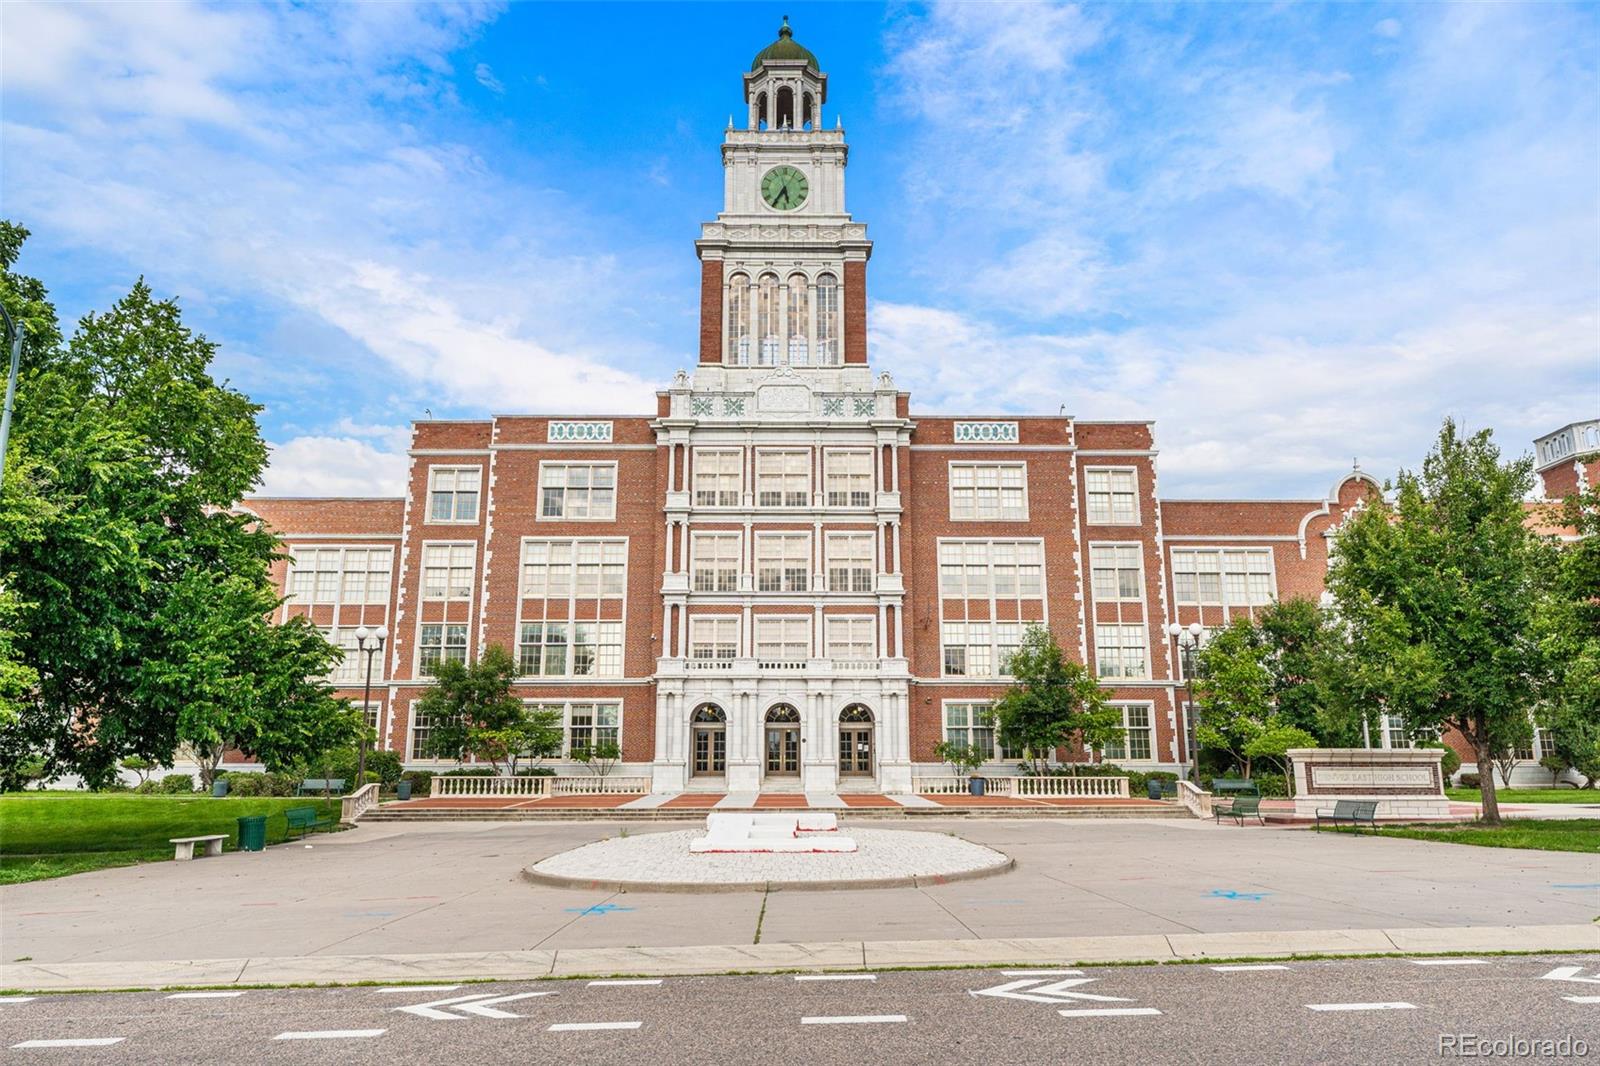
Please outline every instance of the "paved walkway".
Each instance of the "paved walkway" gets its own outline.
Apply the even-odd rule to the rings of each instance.
[[[644,794],[578,795],[546,797],[504,796],[433,796],[381,804],[382,811],[541,810],[604,810],[633,811],[817,809],[821,810],[926,808],[1004,810],[1116,809],[1162,811],[1172,810],[1174,803],[1143,798],[1099,797],[1025,797],[973,796],[968,794],[908,795],[862,793],[711,793],[687,792],[667,796]]]

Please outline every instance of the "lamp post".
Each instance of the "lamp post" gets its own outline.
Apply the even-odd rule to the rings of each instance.
[[[1186,738],[1190,764],[1191,780],[1198,784],[1198,747],[1196,735],[1197,724],[1193,696],[1194,656],[1199,647],[1204,627],[1197,621],[1185,627],[1177,623],[1170,624],[1166,631],[1177,643],[1185,677],[1186,699],[1186,720],[1189,726]]]
[[[13,317],[0,305],[0,317],[3,321],[5,334],[10,344],[10,365],[4,399],[3,412],[0,412],[0,486],[3,486],[3,477],[19,369],[24,329]]]
[[[375,655],[382,651],[388,634],[384,626],[370,631],[363,625],[356,630],[357,647],[366,657],[366,663],[363,699],[363,728],[360,740],[356,788],[359,789],[364,783],[367,737],[365,729],[365,715],[369,704],[373,662]]]

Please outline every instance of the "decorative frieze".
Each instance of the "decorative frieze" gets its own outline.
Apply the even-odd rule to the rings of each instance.
[[[547,442],[611,443],[613,439],[613,423],[609,421],[557,421],[553,420],[548,423]]]
[[[1019,426],[1017,422],[954,422],[954,442],[959,443],[1017,443],[1019,439]]]

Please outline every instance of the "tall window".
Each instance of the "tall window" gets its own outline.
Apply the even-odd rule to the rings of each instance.
[[[627,543],[624,539],[529,540],[523,541],[522,580],[522,596],[529,598],[613,598],[625,595]]]
[[[992,676],[992,648],[988,622],[945,622],[942,626],[943,664],[945,676]]]
[[[1099,676],[1103,678],[1129,678],[1140,679],[1148,677],[1147,644],[1144,625],[1096,625],[1095,630],[1096,659]]]
[[[858,661],[876,659],[876,619],[871,616],[840,616],[824,615],[827,655],[830,659]]]
[[[817,362],[821,365],[836,365],[842,363],[841,334],[840,291],[837,279],[830,273],[824,273],[818,277],[816,293],[817,311],[817,335],[816,342]]]
[[[791,663],[805,661],[810,657],[811,619],[808,615],[777,617],[759,617],[754,618],[755,632],[755,655],[758,661]]]
[[[475,544],[431,544],[424,546],[422,598],[426,600],[468,600],[471,596],[475,554]]]
[[[751,340],[750,333],[750,296],[748,275],[736,273],[730,277],[728,284],[728,346],[726,361],[732,365],[749,365]]]
[[[810,478],[811,456],[808,450],[761,450],[756,453],[756,487],[757,503],[762,507],[800,508],[810,504]]]
[[[1094,597],[1097,602],[1128,601],[1143,601],[1143,582],[1141,549],[1140,545],[1091,545],[1090,556]]]
[[[691,542],[691,566],[693,589],[699,592],[735,592],[738,588],[742,552],[741,533],[694,533]]]
[[[1131,468],[1102,468],[1086,469],[1087,518],[1090,524],[1132,524],[1138,521],[1136,472]]]
[[[696,507],[736,507],[741,503],[743,468],[743,452],[736,449],[714,449],[695,448],[693,454],[693,482]]]
[[[519,644],[519,666],[521,674],[527,676],[618,677],[622,676],[622,623],[618,621],[547,621],[522,623]]]
[[[429,522],[473,522],[477,519],[482,467],[431,467],[429,474]]]
[[[384,603],[388,601],[390,588],[391,548],[377,549],[346,549],[343,556],[341,601],[348,604],[375,603]]]
[[[293,602],[303,603],[383,604],[389,600],[392,549],[340,548],[309,549],[301,548],[293,551],[288,578],[288,594]]]
[[[1151,721],[1151,707],[1147,704],[1122,706],[1123,720],[1122,737],[1107,744],[1102,752],[1106,761],[1150,761],[1153,757],[1153,731]]]
[[[1244,606],[1261,606],[1271,602],[1273,594],[1273,572],[1271,549],[1180,549],[1172,553],[1175,600],[1181,604]]]
[[[864,508],[871,506],[873,485],[873,454],[868,451],[827,450],[824,455],[824,472],[826,504],[830,507]]]
[[[1381,718],[1383,737],[1383,747],[1393,749],[1408,749],[1414,747],[1414,741],[1406,727],[1403,716],[1384,714]]]
[[[568,705],[566,724],[567,754],[571,756],[579,752],[591,750],[600,745],[620,745],[621,703],[573,703]]]
[[[810,304],[807,278],[800,274],[794,274],[788,279],[787,324],[788,346],[788,362],[793,365],[807,365],[810,360],[808,347]]]
[[[780,314],[778,278],[772,274],[763,274],[759,279],[756,292],[757,334],[759,344],[758,365],[775,365],[777,361],[779,342]]]
[[[1026,492],[1026,466],[1022,463],[951,463],[949,467],[950,487],[950,514],[952,520],[1026,520],[1028,516]]]
[[[837,592],[872,592],[875,568],[875,534],[869,533],[827,534],[825,545],[826,555],[826,570],[829,590]]]
[[[410,749],[410,759],[415,760],[429,759],[434,757],[428,752],[428,745],[433,728],[433,716],[415,711],[417,705],[413,702],[412,724],[411,722],[412,733]]]
[[[1012,676],[1010,660],[1020,647],[1024,627],[1023,623],[997,622],[993,624],[995,638],[995,654],[994,659],[997,673],[1001,676]]]
[[[991,598],[1041,598],[1043,594],[1043,550],[1040,541],[944,541],[939,544],[940,579],[941,595],[948,597],[986,599]]]
[[[995,756],[995,732],[992,716],[992,705],[987,702],[960,702],[944,704],[944,739],[949,742],[977,747],[988,760]]]
[[[289,584],[289,595],[298,603],[331,603],[337,601],[340,584],[340,549],[299,549],[294,552],[290,565]]]
[[[615,491],[616,465],[612,463],[543,463],[540,468],[541,490],[541,519],[610,520],[615,518]]]
[[[756,577],[758,590],[766,592],[803,592],[807,590],[810,567],[810,533],[773,533],[756,535]]]
[[[563,676],[567,675],[568,653],[568,626],[566,622],[522,623],[519,644],[519,672],[526,676],[539,676],[544,675]]]
[[[361,679],[362,656],[359,650],[354,627],[340,629],[322,629],[323,636],[332,644],[340,648],[344,656],[329,672],[328,681],[335,686],[348,686],[359,684]],[[380,664],[374,663],[375,677]]]
[[[432,676],[439,662],[446,660],[465,662],[467,649],[467,624],[425,624],[419,627],[419,673],[424,676]]]
[[[739,620],[737,616],[712,616],[708,617],[695,617],[690,620],[690,659],[702,662],[715,662],[730,664],[738,655],[739,632]]]

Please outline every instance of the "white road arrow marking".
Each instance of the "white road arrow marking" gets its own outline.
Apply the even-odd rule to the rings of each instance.
[[[1560,966],[1543,975],[1542,979],[1558,981],[1569,981],[1594,984],[1600,984],[1600,977],[1587,977],[1579,976],[1584,968],[1580,966]]]
[[[969,995],[1008,998],[1032,1002],[1049,1003],[1060,1003],[1072,1000],[1088,1000],[1108,1002],[1129,1002],[1128,997],[1108,996],[1067,990],[1097,980],[1096,978],[1079,977],[1052,982],[1029,979],[1013,981],[984,990],[969,990]]]
[[[450,998],[395,1008],[396,1011],[409,1013],[434,1020],[466,1020],[466,1014],[472,1014],[485,1017],[515,1018],[519,1015],[496,1009],[491,1004],[556,994],[552,992],[533,992],[498,997],[495,993],[483,993]],[[465,1013],[452,1013],[438,1008],[449,1007],[455,1011]]]

